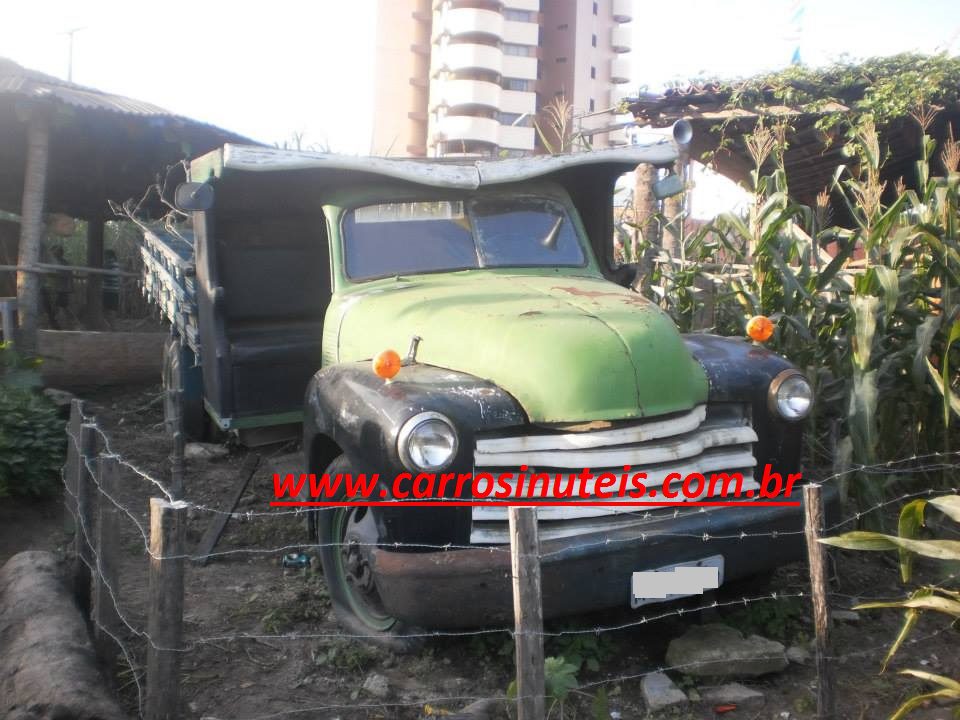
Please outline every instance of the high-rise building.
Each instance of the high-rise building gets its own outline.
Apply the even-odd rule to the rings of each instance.
[[[550,126],[541,113],[549,103],[570,104],[570,133],[596,148],[628,142],[611,111],[624,93],[619,90],[629,79],[629,62],[626,57],[631,48],[632,0],[378,0],[377,49],[373,152],[384,155],[432,156],[464,154],[507,156],[533,153],[541,148],[534,125],[540,112],[540,127]]]

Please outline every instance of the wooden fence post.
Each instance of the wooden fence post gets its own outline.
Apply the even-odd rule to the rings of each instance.
[[[545,716],[545,685],[542,604],[539,547],[536,508],[511,506],[509,512],[514,610],[517,686],[517,720],[542,720]]]
[[[827,583],[826,548],[818,542],[824,527],[824,514],[821,495],[821,486],[817,484],[808,484],[803,487],[803,493],[805,516],[805,533],[810,573],[815,633],[816,653],[815,659],[817,675],[817,720],[832,720],[836,717],[830,637],[830,612],[827,597],[828,587]]]
[[[71,402],[71,412],[67,427],[67,454],[64,469],[64,531],[71,534],[76,533],[76,509],[78,464],[80,436],[80,430],[82,423],[83,407],[81,399],[73,398]]]
[[[147,686],[144,720],[174,720],[179,717],[179,677],[182,631],[184,586],[183,539],[187,504],[181,501],[170,502],[162,498],[151,498],[150,503],[150,556],[148,609]]]
[[[91,570],[95,562],[93,553],[95,500],[94,480],[91,476],[87,463],[93,461],[97,452],[97,439],[95,425],[84,422],[79,429],[79,448],[76,463],[76,513],[77,527],[74,536],[74,592],[79,605],[86,615],[89,615],[91,598]]]
[[[112,673],[117,655],[117,646],[113,638],[121,632],[121,621],[117,606],[120,596],[119,573],[119,526],[118,509],[110,498],[115,498],[118,486],[119,466],[116,456],[101,454],[98,464],[98,483],[100,491],[97,496],[97,517],[96,538],[97,576],[94,583],[94,636],[97,652],[104,666]]]
[[[184,493],[184,461],[185,441],[183,417],[183,390],[171,390],[175,416],[173,426],[173,449],[170,457],[171,475],[170,493],[174,500],[182,500]]]

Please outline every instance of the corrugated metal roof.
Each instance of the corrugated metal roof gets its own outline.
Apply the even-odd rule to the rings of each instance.
[[[139,100],[98,90],[60,79],[22,66],[6,58],[0,57],[0,94],[12,94],[31,99],[49,98],[69,106],[83,110],[102,111],[137,116],[174,118],[188,123],[210,127],[216,127],[171,112],[156,105]],[[247,140],[233,133],[222,132],[242,142]]]

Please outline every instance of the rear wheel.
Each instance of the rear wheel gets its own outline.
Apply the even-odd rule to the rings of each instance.
[[[177,407],[171,391],[182,391],[182,425],[186,440],[201,441],[206,438],[208,422],[203,404],[202,377],[200,368],[194,366],[194,353],[176,337],[171,337],[165,342],[163,352],[162,381],[164,392],[164,421],[167,432],[172,434],[176,425]]]
[[[374,579],[369,558],[379,539],[373,515],[369,507],[334,506],[320,509],[316,517],[317,540],[324,573],[334,610],[338,618],[348,631],[377,644],[385,645],[396,651],[411,651],[417,646],[416,639],[400,636],[410,632],[410,628],[385,610]],[[352,468],[347,458],[341,454],[326,470],[327,474],[352,473]],[[335,500],[343,501],[348,499],[342,488]]]

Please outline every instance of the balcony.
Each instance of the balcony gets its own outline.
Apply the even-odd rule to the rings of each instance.
[[[499,127],[499,145],[504,148],[509,149],[530,151],[534,149],[535,131],[533,127],[503,125]]]
[[[438,121],[437,130],[433,139],[438,142],[481,142],[493,145],[498,144],[500,126],[497,121],[489,118],[466,116],[446,116]]]
[[[464,80],[448,80],[438,84],[437,90],[431,100],[432,107],[443,105],[449,108],[453,108],[465,106],[480,106],[495,109],[500,109],[501,93],[501,88],[498,84],[484,81],[462,79]]]
[[[502,75],[506,77],[533,80],[537,79],[537,72],[538,60],[534,57],[529,57],[508,55],[504,55],[502,59]]]
[[[612,28],[611,35],[611,41],[612,49],[617,53],[625,53],[630,52],[632,45],[632,28],[628,26],[619,25]]]
[[[437,31],[455,37],[463,35],[486,35],[499,40],[503,38],[504,22],[503,17],[498,13],[490,10],[471,8],[458,8],[448,10],[443,13]]]
[[[503,54],[499,48],[485,45],[471,44],[453,44],[437,50],[437,68],[453,72],[475,70],[486,70],[500,75],[502,71]]]
[[[500,96],[500,101],[499,110],[508,113],[522,114],[527,113],[532,114],[536,112],[536,93],[530,92],[506,90],[502,90]]]
[[[539,27],[538,23],[507,20],[503,25],[503,41],[509,43],[536,46],[539,44]]]
[[[626,23],[632,21],[633,7],[633,0],[613,0],[612,13],[614,21],[621,23]]]
[[[630,77],[631,65],[628,59],[621,57],[616,57],[611,60],[610,71],[611,76],[610,81],[615,84],[621,84],[629,82]]]

